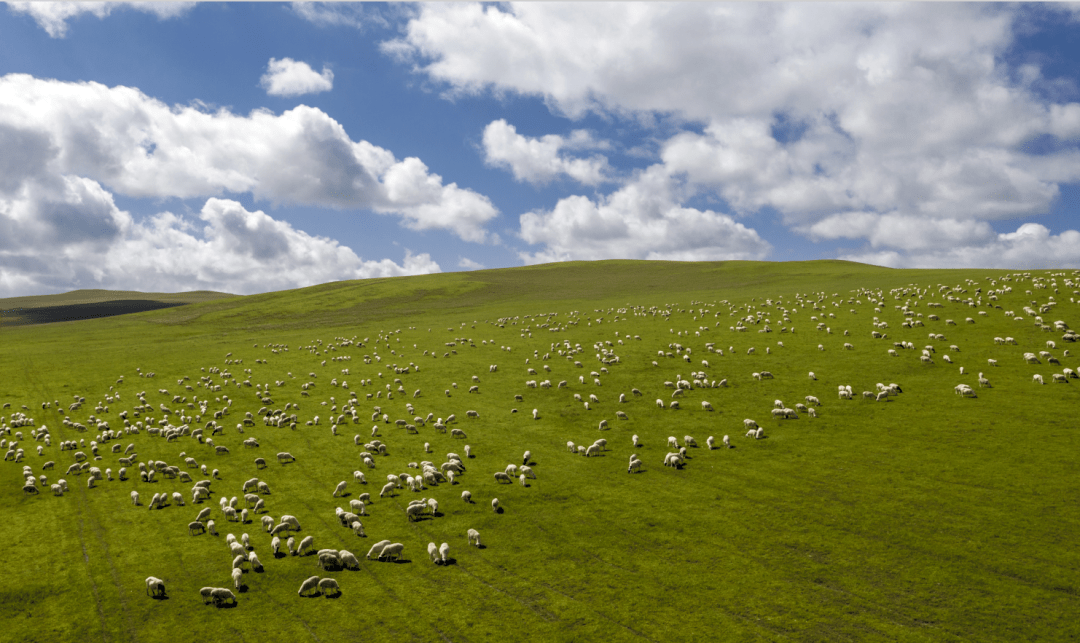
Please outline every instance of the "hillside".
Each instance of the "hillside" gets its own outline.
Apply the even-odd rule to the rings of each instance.
[[[603,261],[336,283],[86,321],[6,328],[0,352],[0,416],[8,458],[0,468],[0,509],[14,521],[0,619],[14,641],[288,638],[298,640],[489,640],[513,635],[543,641],[626,640],[968,641],[1071,640],[1079,636],[1080,557],[1071,543],[1080,529],[1076,357],[1080,274],[1074,271],[894,270],[836,261],[699,263]],[[242,560],[239,589],[232,579],[229,534],[248,535],[262,569]],[[313,550],[352,551],[358,566],[288,552],[310,535]],[[312,575],[337,580],[341,593],[296,594]],[[398,561],[365,557],[382,539],[405,546]],[[303,528],[282,534],[276,556],[268,533],[287,514]],[[231,588],[236,604],[206,604],[201,587]],[[428,543],[450,547],[445,565],[428,561]],[[438,504],[412,521],[405,510],[421,498]],[[147,596],[148,576],[164,580],[166,598]],[[206,507],[217,535],[191,524]],[[225,508],[233,498],[249,522],[234,522]],[[210,498],[196,501],[192,484],[209,480]],[[249,499],[244,485],[255,477],[268,487]],[[26,491],[22,466],[40,479]],[[470,545],[468,530],[477,529],[484,547]]]
[[[116,291],[92,289],[71,291],[63,294],[0,298],[0,326],[32,325],[65,321],[76,321],[149,311],[224,298],[237,297],[231,294],[208,291],[195,291],[180,293],[145,293],[134,291]]]

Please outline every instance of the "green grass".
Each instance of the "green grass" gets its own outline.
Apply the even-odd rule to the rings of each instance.
[[[1021,311],[1032,299],[1043,305],[1051,295],[1060,303],[1042,318],[1078,325],[1074,292],[1057,276],[1059,291],[1034,288],[1030,279],[997,283],[1014,291],[988,303],[989,280],[1011,272],[981,270],[891,270],[846,262],[594,262],[337,283],[89,321],[6,328],[0,331],[0,399],[49,427],[53,443],[40,458],[25,426],[25,462],[0,465],[0,509],[15,528],[10,530],[0,620],[6,640],[1076,641],[1080,611],[1080,556],[1073,545],[1080,530],[1079,383],[1049,384],[1050,373],[1080,366],[1059,332],[1043,332]],[[116,443],[135,444],[140,461],[162,460],[185,469],[180,451],[221,472],[211,505],[220,536],[188,536],[186,526],[200,509],[190,503],[190,483],[102,482],[87,490],[84,476],[65,476],[73,451],[59,451],[60,440],[87,439],[97,432],[65,429],[55,407],[42,410],[42,401],[88,401],[71,419],[83,423],[114,386],[122,399],[98,415],[116,429],[145,389],[148,403],[226,394],[235,401],[215,442],[232,451],[221,457],[187,436],[172,443],[146,434],[122,436]],[[226,523],[216,503],[221,495],[242,497],[241,482],[255,475],[269,484],[268,515],[295,514],[318,548],[348,549],[361,558],[360,571],[321,572],[312,557],[274,558],[259,523]],[[349,480],[349,493],[377,493],[389,473],[415,472],[406,463],[429,459],[437,465],[469,443],[475,456],[455,485],[401,492],[368,505],[367,538],[358,538],[333,516],[349,499],[331,498],[336,482]],[[379,422],[388,450],[375,469],[366,469],[354,434],[369,440],[373,404],[393,420],[412,402],[418,415],[458,416],[465,441],[422,427],[418,436]],[[771,327],[794,326],[796,333],[731,332],[727,304],[695,319],[693,302],[763,305],[782,296],[789,309],[795,294],[824,293],[823,312],[808,306],[781,323],[776,306],[758,308],[772,318]],[[262,406],[254,388],[225,385],[217,394],[195,385],[212,366],[270,385],[273,409],[298,401],[300,424],[295,431],[258,423],[241,435],[232,427]],[[246,573],[247,590],[232,610],[202,605],[200,586],[231,587],[225,534],[249,532],[266,573]],[[665,384],[709,361],[708,379],[728,379],[728,389],[694,389],[683,396],[681,410],[657,409],[655,399],[671,400]],[[20,466],[56,460],[49,483],[63,476],[72,490],[62,498],[23,495]],[[931,289],[916,311],[926,327],[907,329],[889,289],[912,284]],[[496,484],[493,474],[531,449],[537,478],[529,487]],[[793,406],[808,394],[822,399],[818,418],[781,421],[769,417],[775,398]],[[680,471],[661,466],[668,436],[693,435],[700,446]],[[333,396],[338,404],[357,392],[360,423],[343,426],[336,438],[326,423]],[[298,598],[295,591],[309,575],[332,576],[342,585],[340,598]],[[382,538],[404,543],[406,563],[377,563],[362,559]],[[416,496],[436,497],[442,515],[409,524],[403,507]],[[984,302],[1001,308],[950,303],[937,284],[983,289]],[[595,387],[588,372],[600,370],[593,342],[610,340],[619,359]],[[145,505],[156,491],[183,491],[187,506],[148,511]],[[567,454],[566,443],[608,439],[608,451],[596,459]],[[899,382],[905,392],[885,404],[861,399],[877,382]],[[965,400],[952,391],[984,370],[994,387]],[[895,340],[938,348],[933,366],[918,361],[919,350],[887,355]],[[1044,351],[1049,338],[1063,366],[1024,364],[1022,353]],[[426,544],[448,542],[455,564],[441,567],[427,561]],[[611,308],[672,305],[670,317],[622,315]],[[144,594],[147,575],[165,579],[169,600],[152,600]],[[656,355],[674,342],[693,348],[690,362]],[[550,348],[552,341],[580,343],[584,351],[568,361]],[[743,418],[755,418],[765,429],[767,440],[743,438]],[[886,295],[880,313],[852,289],[882,289]],[[568,380],[567,389],[525,389],[525,379]],[[704,438],[728,434],[735,449],[707,451]],[[889,322],[888,339],[870,339],[872,317]],[[816,330],[810,316],[833,313],[832,334]],[[385,400],[385,385],[401,378],[407,394]],[[327,348],[336,337],[369,339],[363,346]],[[108,442],[96,467],[119,469]],[[627,475],[632,450],[645,461],[642,474]],[[467,547],[465,531],[476,528],[487,548]],[[837,384],[851,384],[857,399],[837,400]],[[396,376],[390,364],[419,364],[420,371]],[[299,392],[309,372],[318,373],[309,398]],[[297,463],[280,467],[274,453],[289,450]],[[599,396],[589,412],[572,395]],[[994,345],[993,336],[1015,336],[1018,346]],[[580,321],[556,333],[539,324]],[[769,370],[776,376],[758,383],[750,372]],[[352,470],[364,470],[366,487],[352,482]],[[259,449],[243,449],[244,437],[258,437]],[[130,489],[139,489],[144,507],[131,504]],[[488,503],[497,495],[505,511],[495,514]],[[253,458],[266,457],[270,466],[256,472]],[[303,349],[321,338],[320,356]],[[706,341],[724,350],[724,357],[706,351]],[[379,332],[402,331],[377,345]],[[927,333],[945,333],[947,341],[928,340]],[[479,395],[466,392],[476,374]],[[480,419],[465,419],[466,409],[479,411]]]

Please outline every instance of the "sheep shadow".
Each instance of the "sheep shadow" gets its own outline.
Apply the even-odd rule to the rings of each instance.
[[[170,597],[165,593],[163,592],[162,594],[158,595],[153,595],[151,596],[152,600],[156,600],[160,601],[169,600]]]
[[[285,558],[288,554],[287,554],[280,552],[275,552],[273,555],[275,559]]]
[[[346,491],[341,494],[337,497],[343,498],[347,498],[353,495],[350,491]]]
[[[336,600],[340,598],[343,593],[339,590],[332,594],[320,594],[325,598],[331,600]]]
[[[246,583],[237,588],[237,592],[241,594],[246,594],[249,590],[249,589]]]
[[[391,561],[383,561],[388,563],[397,564],[411,564],[412,562],[411,560],[398,558]]]
[[[504,511],[503,507],[499,506],[495,511],[495,513],[500,514],[500,515],[504,513]]]
[[[487,549],[487,546],[483,544],[480,544],[476,545],[477,549],[484,550],[482,549]]]
[[[444,561],[440,561],[442,562],[438,563],[442,566],[456,565],[458,561],[454,558],[448,558]]]
[[[237,602],[232,602],[230,603],[214,603],[215,607],[219,609],[233,609],[239,606]]]

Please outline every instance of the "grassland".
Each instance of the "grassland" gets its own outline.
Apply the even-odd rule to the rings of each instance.
[[[1051,385],[1049,374],[1080,366],[1059,332],[1044,332],[1022,308],[1058,302],[1042,319],[1078,326],[1075,275],[1051,271],[898,271],[842,262],[768,263],[683,263],[610,261],[336,283],[95,320],[0,330],[0,401],[48,426],[53,442],[42,451],[23,426],[25,461],[0,465],[0,508],[9,522],[5,582],[0,589],[0,639],[26,641],[295,640],[775,641],[1065,641],[1080,638],[1078,406],[1080,380]],[[187,535],[196,513],[186,482],[130,480],[86,485],[86,475],[64,475],[75,453],[58,449],[62,440],[94,440],[100,431],[66,428],[61,413],[79,395],[87,402],[65,417],[91,427],[90,414],[119,430],[142,390],[153,409],[138,420],[163,419],[160,405],[207,420],[233,399],[215,443],[231,449],[225,456],[187,436],[172,443],[143,431],[101,445],[99,467],[119,470],[112,444],[134,444],[140,461],[162,460],[186,470],[180,452],[221,471],[210,502],[220,537]],[[217,504],[254,475],[269,483],[268,515],[295,514],[318,548],[348,549],[362,558],[358,571],[322,572],[312,557],[274,557],[260,524],[227,523]],[[468,443],[474,456],[457,482],[378,499],[386,474],[416,473],[406,464],[428,459],[437,465]],[[235,609],[202,604],[200,586],[232,587],[226,533],[249,533],[266,572],[248,572]],[[409,401],[419,416],[457,414],[465,441],[420,425],[416,436],[395,427]],[[247,412],[280,408],[298,402],[299,426],[233,428]],[[372,494],[363,539],[339,525],[333,511],[364,491]],[[71,485],[63,497],[23,494],[21,466]],[[701,370],[709,381],[727,380],[728,387],[689,389],[675,412],[665,383]],[[496,484],[493,476],[528,450],[537,476],[528,486]],[[389,449],[372,470],[362,466],[354,434],[367,441],[375,423]],[[818,418],[772,419],[774,399],[792,407],[809,394],[821,399]],[[303,578],[334,576],[343,590],[338,598],[296,596]],[[383,538],[406,544],[401,564],[362,560],[370,545]],[[697,438],[682,469],[663,467],[667,436]],[[358,419],[331,435],[329,408],[344,403],[356,392]],[[436,497],[440,514],[411,524],[403,508],[417,497]],[[879,382],[900,384],[904,393],[879,403],[860,396]],[[425,556],[427,542],[450,543],[453,565],[435,566]],[[601,458],[568,454],[566,441],[589,445],[599,437],[609,442]],[[187,506],[147,510],[150,495],[182,491]],[[923,364],[916,349],[886,353],[899,341],[935,345],[934,364]],[[1049,349],[1062,365],[1025,364],[1021,354]],[[164,578],[168,599],[146,597],[144,578]],[[705,437],[728,434],[735,449],[706,450]],[[743,418],[757,419],[767,438],[744,438]],[[526,389],[525,380],[568,381],[565,389]],[[735,333],[736,319],[760,312],[762,322]],[[269,386],[271,405],[261,401],[244,380]],[[978,398],[959,397],[952,388],[962,381],[977,389]],[[626,474],[631,451],[645,461],[641,474]],[[478,529],[486,548],[467,547],[465,531]],[[888,324],[886,339],[871,339],[874,317]],[[618,363],[601,364],[596,343],[620,357]],[[298,461],[284,467],[273,461],[277,451],[290,451]],[[905,303],[923,327],[903,328]],[[837,385],[852,385],[856,400],[838,400]],[[349,480],[349,498],[330,497],[340,480]],[[391,424],[370,421],[374,404],[390,416]],[[993,388],[976,388],[977,372],[985,370]],[[590,411],[572,396],[598,396]],[[995,336],[1014,336],[1017,345],[995,345]],[[352,482],[357,468],[367,474],[367,487]],[[693,349],[687,364],[672,343]],[[139,490],[144,506],[131,505],[130,490]],[[107,412],[93,409],[118,391]],[[392,365],[420,367],[398,375]],[[255,456],[271,465],[257,472]],[[765,369],[776,379],[754,380]]]
[[[146,293],[134,291],[115,291],[96,289],[83,289],[60,294],[4,298],[0,298],[0,326],[13,326],[93,319],[173,307],[225,298],[232,298],[236,295],[211,291],[193,291],[181,293]]]

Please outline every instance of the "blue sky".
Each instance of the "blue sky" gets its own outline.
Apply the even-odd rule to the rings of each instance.
[[[344,279],[503,267],[576,259],[785,260],[839,258],[898,267],[1080,267],[1080,98],[1077,8],[1065,4],[893,3],[582,3],[472,4],[220,3],[12,3],[0,11],[0,297],[87,288],[175,291],[209,289],[248,294]]]

